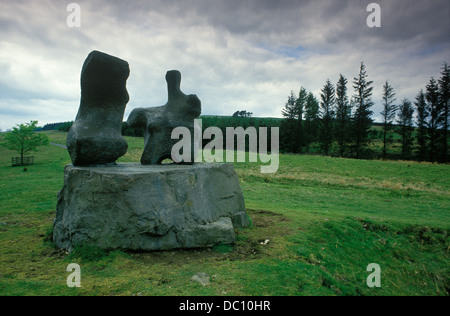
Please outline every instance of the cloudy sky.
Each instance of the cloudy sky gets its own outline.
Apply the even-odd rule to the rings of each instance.
[[[349,79],[349,95],[353,94],[351,81],[358,73],[361,61],[365,63],[369,79],[374,81],[375,120],[379,116],[383,83],[388,80],[396,91],[398,101],[404,97],[413,99],[432,77],[439,78],[443,62],[450,62],[450,0],[414,0],[214,0],[131,0],[127,1],[105,0],[75,1],[80,6],[81,26],[70,28],[67,24],[67,17],[72,13],[65,10],[72,1],[56,0],[0,0],[0,128],[4,131],[19,123],[38,120],[40,126],[47,123],[75,120],[80,98],[80,71],[85,58],[93,50],[98,50],[129,61],[131,73],[127,83],[130,99],[125,112],[124,121],[133,108],[163,105],[167,100],[166,83],[164,77],[167,70],[178,69],[182,74],[181,88],[186,94],[195,93],[201,98],[203,114],[231,115],[237,110],[247,110],[260,117],[280,117],[282,109],[291,90],[297,93],[302,86],[318,95],[328,77],[335,84],[340,73]],[[367,7],[370,2],[378,3],[381,10],[381,28],[369,28],[366,23],[368,15]]]

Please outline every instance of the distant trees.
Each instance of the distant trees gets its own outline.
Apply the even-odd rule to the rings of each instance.
[[[124,136],[139,137],[143,137],[144,135],[144,130],[142,129],[136,128],[136,129],[129,126],[127,122],[122,122],[121,129],[121,134]]]
[[[372,119],[373,114],[372,107],[373,81],[369,80],[365,65],[361,62],[358,75],[353,78],[352,85],[355,93],[349,99],[347,87],[348,81],[341,73],[335,87],[328,78],[320,92],[320,101],[302,86],[297,97],[292,91],[282,112],[284,119],[281,124],[282,150],[294,153],[321,153],[325,155],[338,155],[342,157],[371,158],[377,155],[383,158],[391,158],[414,159],[443,162],[448,162],[449,132],[450,68],[446,62],[443,66],[440,79],[431,78],[425,88],[420,91],[413,102],[405,98],[396,104],[396,92],[387,79],[382,88],[382,98],[381,123],[374,123]],[[399,146],[390,146],[395,141]]]
[[[285,119],[284,123],[282,123],[282,138],[284,134],[284,139],[281,143],[283,148],[287,151],[293,153],[301,153],[303,149],[307,152],[309,151],[309,145],[317,139],[319,118],[319,103],[312,93],[301,87],[297,98],[293,91],[292,91],[282,111],[282,114]]]
[[[267,151],[271,152],[271,140],[272,134],[270,131],[272,127],[278,127],[280,132],[284,130],[281,126],[285,120],[277,118],[238,117],[228,116],[216,116],[207,115],[203,116],[200,116],[201,122],[202,134],[210,127],[214,127],[221,130],[222,135],[227,135],[226,130],[229,126],[233,128],[242,127],[245,131],[251,126],[256,131],[257,139],[260,139],[260,128],[267,128],[268,131],[265,136],[267,137]],[[202,145],[205,146],[211,142],[211,138],[202,138]],[[226,148],[226,140],[224,136],[222,148]],[[246,140],[245,145],[247,150],[249,150],[249,144]],[[212,136],[214,139],[216,135],[213,132]],[[280,140],[284,139],[280,134]]]
[[[232,116],[235,117],[250,117],[254,114],[251,112],[249,112],[245,110],[241,110],[243,111],[238,111],[234,112]]]
[[[42,127],[42,131],[56,130],[65,132],[69,131],[70,128],[73,123],[73,121],[69,121],[67,122],[63,122],[51,123],[47,124]]]
[[[68,121],[70,122],[65,122],[58,126],[58,131],[64,132],[68,132],[73,124],[75,122],[71,121]]]
[[[331,154],[333,143],[337,141],[340,157],[347,150],[358,158],[361,158],[369,139],[369,131],[372,125],[371,110],[373,103],[371,99],[372,91],[372,81],[368,81],[365,66],[361,63],[359,76],[354,79],[354,87],[356,92],[353,98],[353,102],[349,101],[347,93],[347,80],[341,73],[335,88],[328,78],[320,93],[320,101],[302,86],[297,98],[292,91],[282,111],[282,115],[285,119],[282,125],[282,148],[291,153],[310,152],[312,144],[318,143],[321,152],[326,155]],[[352,106],[356,107],[355,112],[352,116]]]
[[[421,90],[417,96],[414,104],[417,112],[417,154],[420,161],[442,162],[444,163],[448,161],[448,136],[449,130],[448,121],[449,111],[448,111],[450,91],[450,70],[446,62],[442,68],[441,77],[437,81],[432,77],[426,86],[425,91]]]
[[[361,62],[358,75],[353,78],[352,85],[354,92],[350,98],[347,91],[348,80],[340,73],[335,87],[328,78],[320,91],[319,99],[304,87],[300,87],[298,94],[292,90],[282,110],[283,119],[271,121],[252,118],[253,113],[246,111],[237,111],[230,117],[220,117],[204,116],[202,129],[212,125],[221,128],[241,126],[245,129],[250,126],[273,127],[280,127],[280,149],[285,152],[298,153],[319,153],[327,155],[337,155],[343,157],[366,158],[380,157],[387,158],[417,159],[421,161],[448,162],[449,117],[450,87],[450,69],[447,63],[443,65],[439,80],[431,78],[426,86],[420,91],[412,102],[404,97],[399,104],[396,104],[396,93],[387,79],[383,85],[382,100],[381,123],[373,123],[372,117],[373,113],[372,108],[373,81],[368,80],[365,64]],[[47,124],[43,129],[58,129],[67,132],[73,122]],[[142,136],[142,131],[136,132],[123,121],[122,134],[128,136]],[[394,131],[397,146],[388,146],[393,142]]]
[[[398,107],[394,104],[395,100],[395,93],[393,87],[389,84],[387,79],[383,87],[383,109],[381,113],[382,117],[383,129],[383,146],[382,155],[384,160],[386,158],[387,150],[387,145],[392,142],[392,136],[390,132],[393,128],[392,124],[394,121],[396,113]]]
[[[38,121],[30,121],[29,123],[23,124],[19,124],[13,127],[12,131],[5,133],[4,138],[4,142],[0,143],[0,145],[18,153],[21,159],[20,164],[24,164],[24,157],[27,153],[32,152],[37,152],[37,146],[49,145],[49,138],[44,134],[35,132],[37,125]]]

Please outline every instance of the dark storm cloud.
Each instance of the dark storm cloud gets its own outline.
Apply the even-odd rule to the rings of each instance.
[[[449,43],[450,25],[450,1],[444,0],[430,0],[426,1],[383,1],[379,3],[382,5],[382,21],[381,36],[384,41],[397,41],[417,39],[421,41],[425,44],[434,44]]]
[[[375,36],[385,42],[405,41],[419,38],[423,44],[438,44],[448,40],[448,35],[450,31],[450,2],[446,0],[431,0],[427,1],[405,0],[388,1],[360,0],[324,0],[320,1],[284,0],[186,0],[180,1],[170,0],[160,1],[113,1],[117,16],[123,16],[127,19],[133,19],[145,17],[145,13],[151,11],[166,12],[169,19],[175,21],[182,20],[187,24],[194,24],[205,23],[214,27],[222,28],[235,35],[248,36],[257,40],[267,40],[272,34],[275,39],[278,35],[286,41],[283,45],[299,46],[298,42],[316,35],[317,45],[325,45],[328,41],[337,42],[356,42],[367,36]],[[381,8],[382,27],[374,31],[366,26],[366,18],[371,13],[366,11],[367,5],[373,2],[378,3]]]

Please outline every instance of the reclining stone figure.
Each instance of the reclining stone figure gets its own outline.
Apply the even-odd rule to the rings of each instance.
[[[174,128],[179,127],[185,127],[189,129],[191,135],[194,135],[194,119],[198,118],[201,113],[201,102],[196,95],[186,95],[180,90],[181,74],[178,70],[171,70],[166,73],[166,79],[168,91],[168,100],[166,104],[162,106],[147,108],[137,108],[132,111],[128,118],[127,123],[130,127],[135,128],[145,129],[145,144],[143,153],[141,159],[141,164],[145,165],[154,164],[161,164],[162,161],[171,157],[171,152],[173,145],[179,140],[171,139],[171,135]],[[173,161],[177,163],[189,164],[194,162],[195,148],[195,144],[194,139],[191,139],[191,152],[190,161]]]

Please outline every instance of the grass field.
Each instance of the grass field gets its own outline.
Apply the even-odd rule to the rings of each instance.
[[[49,240],[56,207],[56,196],[63,184],[63,167],[71,161],[67,151],[57,146],[45,146],[35,155],[35,164],[27,167],[11,167],[12,152],[0,147],[0,295],[356,295],[450,295],[450,166],[409,162],[371,161],[309,156],[281,155],[279,171],[275,174],[261,174],[257,163],[234,163],[253,225],[249,228],[237,230],[237,243],[233,246],[222,246],[201,250],[178,250],[146,253],[104,252],[97,249],[79,249],[69,255],[55,248]],[[81,288],[70,288],[66,286],[67,266],[71,262],[81,264]],[[143,139],[127,137],[130,151],[118,162],[131,161],[138,162],[142,151]],[[366,269],[370,263],[378,263],[381,269],[381,287],[369,288],[365,282],[370,273]],[[210,285],[203,286],[193,282],[189,278],[199,272],[205,272],[212,276]],[[66,132],[46,132],[53,143],[65,144]]]

